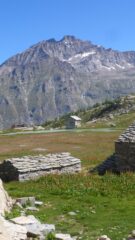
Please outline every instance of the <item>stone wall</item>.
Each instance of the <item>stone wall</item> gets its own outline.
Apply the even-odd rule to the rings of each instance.
[[[108,171],[114,172],[118,174],[119,174],[122,172],[130,171],[135,172],[135,120],[126,130],[125,132],[120,135],[118,139],[115,143],[115,153],[110,157],[98,166],[92,170],[90,171],[98,171],[98,173],[102,175],[106,173]]]
[[[79,172],[81,169],[81,161],[78,159],[71,156],[70,153],[61,153],[57,154],[49,154],[45,156],[41,155],[35,156],[27,156],[20,158],[14,158],[5,160],[1,165],[0,163],[0,177],[3,181],[7,181],[16,180],[23,181],[36,178],[50,173],[53,174],[58,174],[65,173],[69,174]]]
[[[117,158],[116,165],[119,172],[131,171],[135,171],[135,143],[133,142],[122,142],[116,141],[115,144],[115,153]]]
[[[125,132],[120,135],[118,139],[115,143],[115,153],[117,158],[117,162],[116,162],[119,172],[131,171],[135,171],[135,122],[133,122],[126,130]]]

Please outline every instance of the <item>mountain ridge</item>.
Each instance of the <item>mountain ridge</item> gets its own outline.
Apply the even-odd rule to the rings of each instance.
[[[102,102],[106,99],[114,99],[121,95],[127,95],[135,92],[135,51],[130,51],[122,52],[104,48],[101,46],[93,44],[89,41],[83,41],[72,36],[65,36],[60,40],[50,39],[33,45],[25,51],[10,58],[2,64],[0,66],[0,128],[8,128],[13,125],[24,124],[28,125],[37,124],[41,124],[46,121],[51,120],[64,114],[69,112],[76,111],[81,108],[86,108],[98,102]]]

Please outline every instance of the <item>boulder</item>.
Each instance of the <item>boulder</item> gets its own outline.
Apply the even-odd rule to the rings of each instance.
[[[135,240],[135,231],[134,229],[128,237],[127,240]]]
[[[4,219],[4,217],[0,216],[0,240],[27,240],[27,231],[26,227],[11,223],[11,222]]]
[[[39,239],[44,239],[45,236],[49,233],[55,231],[55,226],[51,224],[42,224],[32,215],[28,215],[30,216],[22,216],[15,218],[11,219],[11,221],[15,224],[21,225],[22,226],[26,228],[27,230],[27,236],[30,237],[39,237]]]
[[[33,207],[35,206],[35,197],[21,197],[23,198],[18,198],[16,199],[16,203],[19,203],[23,206],[29,205]]]

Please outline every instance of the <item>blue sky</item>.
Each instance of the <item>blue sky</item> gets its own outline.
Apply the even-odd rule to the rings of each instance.
[[[40,41],[51,38],[60,39],[65,35],[74,35],[79,38],[86,40],[90,40],[94,43],[102,45],[108,48],[113,48],[119,50],[135,50],[135,0],[0,0],[0,64],[9,57],[24,50],[30,46]]]

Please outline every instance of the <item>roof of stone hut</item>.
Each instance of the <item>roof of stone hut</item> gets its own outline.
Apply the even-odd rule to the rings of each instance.
[[[82,119],[80,117],[73,115],[69,117],[71,117],[71,118],[77,121],[80,121]]]
[[[31,171],[31,172],[36,170],[37,171],[41,170],[45,170],[53,168],[53,169],[58,168],[71,166],[76,164],[81,163],[80,159],[73,157],[67,152],[62,152],[64,153],[48,154],[45,156],[41,155],[35,156],[25,156],[20,158],[16,158],[6,159],[4,162],[4,163],[9,162],[20,172],[22,173]]]
[[[125,132],[120,135],[117,141],[120,142],[135,142],[135,120],[126,130]]]

